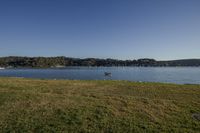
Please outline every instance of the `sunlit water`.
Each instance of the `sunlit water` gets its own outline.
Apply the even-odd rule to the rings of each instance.
[[[86,80],[125,80],[132,81],[153,82],[175,83],[182,84],[200,84],[200,67],[68,67],[64,69],[8,69],[0,70],[0,76],[3,77],[19,77],[30,78],[51,79],[65,79]],[[106,76],[105,77],[104,72],[111,72],[113,76]]]

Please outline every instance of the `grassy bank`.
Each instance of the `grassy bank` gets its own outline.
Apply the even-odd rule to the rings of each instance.
[[[180,85],[151,83],[138,83],[123,81],[79,81],[57,80],[38,80],[28,79],[6,78],[0,78],[0,132],[64,132],[196,132],[200,131],[200,121],[192,117],[193,114],[200,113],[200,85]]]

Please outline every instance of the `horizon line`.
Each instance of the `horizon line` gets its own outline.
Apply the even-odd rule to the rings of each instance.
[[[200,58],[195,58],[197,57],[193,58],[185,58],[171,59],[158,59],[147,57],[138,58],[126,59],[120,59],[107,57],[107,58],[90,57],[86,57],[82,58],[78,57],[65,56],[61,55],[55,56],[23,56],[11,55],[9,56],[0,56],[0,58],[13,57],[18,57],[37,58],[41,57],[42,58],[48,58],[63,57],[67,58],[80,59],[102,59],[106,60],[107,59],[120,60],[124,61],[128,60],[132,60],[147,59],[153,59],[157,61],[169,61],[184,60],[196,60],[200,59]]]

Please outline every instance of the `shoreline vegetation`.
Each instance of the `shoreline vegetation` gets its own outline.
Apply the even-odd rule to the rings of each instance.
[[[171,67],[180,66],[192,66],[199,67],[200,65],[200,59],[185,59],[181,60],[161,61],[156,61],[155,59],[151,59],[147,58],[135,60],[126,60],[108,59],[88,58],[84,59],[76,58],[71,58],[62,56],[58,57],[24,57],[14,56],[11,56],[7,57],[0,57],[0,68],[63,68],[69,66],[107,66],[105,67],[114,66],[123,66],[150,67],[168,67],[173,66]]]
[[[194,133],[200,131],[200,85],[182,85],[159,83],[154,83],[122,81],[108,81],[62,80],[49,80],[18,78],[0,78],[0,132],[98,132],[169,132],[187,132]]]

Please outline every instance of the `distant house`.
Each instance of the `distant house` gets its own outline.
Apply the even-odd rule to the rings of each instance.
[[[67,67],[62,65],[57,65],[55,66],[51,66],[51,68],[62,68]]]

